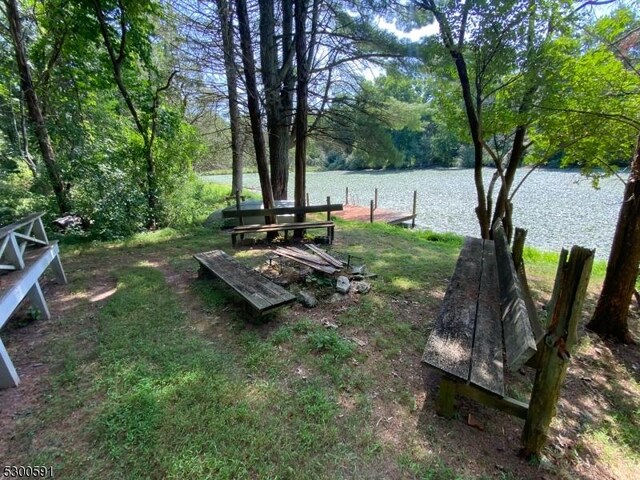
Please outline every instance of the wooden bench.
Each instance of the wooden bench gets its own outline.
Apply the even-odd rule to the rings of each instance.
[[[427,342],[422,361],[426,364],[446,374],[441,383],[437,411],[444,416],[452,416],[455,394],[463,395],[522,418],[526,418],[528,404],[505,396],[503,351],[507,369],[515,372],[534,356],[543,333],[530,296],[524,275],[519,275],[511,257],[506,237],[501,223],[497,223],[493,230],[494,241],[467,237],[459,257],[433,330]]]
[[[502,224],[499,220],[492,229],[494,241],[467,237],[463,246],[433,329],[428,339],[422,360],[426,365],[443,373],[436,408],[439,414],[449,417],[453,416],[455,396],[460,395],[526,420],[522,435],[523,453],[540,455],[565,377],[571,350],[577,342],[577,324],[583,313],[582,307],[591,271],[595,251],[573,246],[570,257],[564,248],[561,252],[553,292],[548,309],[550,321],[544,329],[538,320],[527,282],[522,255],[525,231],[517,229],[512,256]],[[505,395],[504,366],[511,371],[517,371],[525,365],[535,368],[537,373],[529,402],[519,401]]]
[[[274,283],[259,273],[243,265],[221,250],[198,253],[193,256],[200,263],[201,274],[212,274],[227,284],[245,300],[251,308],[253,315],[260,316],[279,307],[295,301],[296,297],[285,289]]]
[[[44,318],[50,319],[50,314],[38,280],[51,263],[60,283],[66,283],[66,277],[59,256],[59,250],[57,242],[49,242],[42,221],[42,213],[36,213],[10,225],[0,228],[0,327],[1,329],[25,297],[29,299],[32,305],[40,311]],[[19,377],[0,339],[0,387],[18,386],[19,382]]]
[[[239,198],[237,198],[235,210],[223,210],[223,218],[237,218],[239,225],[233,228],[231,232],[232,244],[235,247],[238,235],[242,241],[245,234],[252,233],[284,232],[286,240],[288,231],[316,229],[320,228],[327,230],[327,239],[329,243],[333,243],[335,226],[334,222],[330,218],[332,211],[338,211],[343,210],[343,204],[331,204],[328,197],[326,205],[313,205],[301,207],[279,207],[268,209],[242,209]],[[267,220],[282,215],[290,216],[297,215],[305,215],[310,213],[326,213],[326,221],[320,221],[288,222],[278,223],[272,223]],[[244,219],[251,217],[265,217],[265,224],[258,224],[244,225]]]

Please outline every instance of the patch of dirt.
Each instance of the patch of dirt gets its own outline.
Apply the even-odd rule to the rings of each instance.
[[[51,319],[28,320],[27,302],[23,303],[6,325],[2,333],[8,352],[20,377],[20,386],[0,390],[0,457],[6,465],[17,465],[26,451],[38,451],[48,441],[44,441],[34,432],[33,436],[22,431],[25,422],[47,403],[51,388],[51,378],[62,366],[53,363],[49,340],[55,336],[74,337],[75,347],[84,353],[92,352],[95,346],[87,335],[79,335],[83,322],[64,321],[64,316],[73,312],[74,316],[91,315],[91,311],[100,308],[103,301],[116,291],[115,281],[106,273],[102,276],[96,276],[88,287],[82,292],[71,293],[70,288],[73,281],[73,275],[69,277],[70,285],[59,285],[47,277],[40,281],[51,315]],[[66,438],[68,442],[82,442],[82,436],[73,433],[81,423],[79,419],[83,414],[78,410],[55,427],[61,432],[59,438]]]

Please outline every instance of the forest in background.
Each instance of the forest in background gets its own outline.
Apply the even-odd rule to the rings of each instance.
[[[456,73],[438,34],[408,37],[404,34],[434,22],[431,2],[400,2],[309,0],[276,2],[77,0],[2,0],[0,28],[0,224],[34,210],[81,215],[93,235],[105,237],[123,235],[156,225],[174,225],[190,221],[206,211],[206,187],[198,182],[194,173],[237,165],[255,171],[256,159],[250,117],[237,7],[244,5],[257,77],[258,108],[276,199],[293,166],[297,142],[294,127],[300,97],[296,95],[303,63],[306,70],[306,113],[304,166],[330,169],[468,167],[477,163]],[[610,174],[630,161],[635,133],[633,124],[611,120],[630,116],[638,101],[637,85],[628,79],[638,53],[638,11],[624,2],[505,2],[440,2],[453,28],[466,16],[473,20],[463,41],[483,130],[483,164],[508,163],[516,125],[526,125],[526,139],[519,163],[573,165]],[[301,62],[296,62],[294,44],[305,33]],[[604,86],[619,93],[603,97]],[[395,33],[380,26],[394,24]]]

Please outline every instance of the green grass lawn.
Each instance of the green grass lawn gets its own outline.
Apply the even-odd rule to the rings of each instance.
[[[528,478],[536,475],[537,468],[517,458],[512,445],[496,450],[506,438],[516,443],[522,422],[487,410],[472,410],[475,415],[487,415],[484,433],[468,427],[463,418],[447,420],[434,416],[432,394],[419,361],[428,330],[442,298],[463,240],[458,236],[409,231],[388,226],[338,222],[335,252],[351,255],[378,275],[369,294],[340,303],[330,303],[326,281],[314,276],[305,286],[318,294],[320,306],[306,311],[299,305],[283,308],[260,324],[247,321],[239,301],[216,282],[197,278],[193,253],[221,248],[251,267],[264,262],[262,248],[231,250],[229,235],[202,228],[159,231],[112,243],[70,243],[62,245],[62,258],[71,283],[53,288],[53,321],[12,327],[2,337],[20,369],[36,361],[47,365],[41,377],[20,387],[35,390],[17,409],[8,428],[14,437],[4,443],[4,464],[53,465],[57,478],[160,478],[295,478]],[[636,470],[640,456],[638,385],[623,363],[603,355],[594,360],[593,348],[607,348],[586,335],[576,362],[589,370],[594,388],[602,371],[619,385],[602,394],[610,406],[589,417],[575,435],[574,450],[561,455],[548,451],[554,467],[544,475],[574,477],[587,458]],[[557,256],[528,250],[525,256],[536,297],[543,302],[551,290]],[[34,340],[28,358],[23,349],[31,328],[45,332]],[[597,264],[592,281],[595,286],[602,280],[603,266]],[[326,328],[327,319],[340,328]]]

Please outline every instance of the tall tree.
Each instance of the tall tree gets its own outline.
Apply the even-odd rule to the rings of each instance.
[[[296,206],[303,206],[305,202],[306,182],[306,158],[307,154],[308,106],[309,59],[313,58],[314,44],[307,46],[306,21],[308,12],[309,0],[294,0],[295,32],[295,50],[297,69],[296,103],[295,130],[295,189],[294,194]],[[315,32],[314,24],[317,20],[317,5],[319,1],[315,0],[314,7],[311,32]],[[297,215],[296,221],[305,221],[305,214]]]
[[[24,96],[30,120],[33,124],[38,144],[51,186],[55,196],[59,213],[64,214],[70,210],[70,203],[68,197],[68,191],[59,171],[54,150],[40,100],[36,92],[31,74],[30,63],[27,53],[25,42],[26,37],[23,29],[21,15],[16,0],[4,0],[5,10],[15,54],[20,80],[21,90]]]
[[[548,53],[559,58],[560,68],[548,78],[548,88],[556,92],[534,107],[541,113],[531,134],[536,150],[561,151],[563,164],[571,162],[580,166],[585,174],[592,176],[596,182],[601,176],[615,174],[620,159],[630,159],[630,173],[626,181],[602,290],[593,316],[587,327],[603,336],[626,342],[633,342],[628,326],[628,312],[636,282],[640,257],[640,118],[640,58],[637,54],[640,43],[640,18],[629,9],[621,9],[583,27],[581,36],[559,38]]]
[[[295,80],[293,72],[294,59],[293,36],[293,11],[292,0],[283,0],[279,2],[281,17],[281,30],[277,33],[276,24],[276,2],[272,0],[259,1],[260,47],[261,73],[264,91],[264,100],[267,124],[271,180],[273,192],[275,199],[286,199],[288,182],[290,141],[293,116],[293,99]]]
[[[155,9],[154,3],[150,1],[129,3],[124,0],[119,0],[113,5],[107,6],[100,0],[93,0],[95,14],[112,69],[113,77],[134,122],[135,126],[143,141],[143,156],[145,161],[146,181],[146,193],[148,209],[147,227],[154,230],[157,226],[159,213],[159,187],[156,162],[154,155],[154,144],[156,139],[158,127],[158,116],[162,93],[170,87],[171,82],[177,71],[173,71],[168,77],[165,84],[161,86],[155,86],[149,85],[145,96],[150,97],[136,105],[129,87],[125,81],[124,67],[131,59],[130,30],[136,21],[142,24],[148,21],[148,16],[154,13]],[[146,70],[152,70],[147,52],[141,56],[142,60],[147,60]],[[134,37],[140,37],[145,38],[145,33],[141,27]],[[152,33],[147,30],[146,35]]]
[[[233,16],[232,5],[228,0],[216,0],[218,17],[221,30],[223,55],[228,97],[229,115],[231,134],[232,162],[232,191],[242,191],[243,186],[242,155],[242,141],[238,93],[238,87],[237,70],[235,60]]]
[[[464,107],[464,112],[474,152],[474,177],[477,199],[476,213],[482,237],[489,238],[491,223],[498,218],[505,218],[505,228],[510,236],[511,228],[513,186],[516,172],[531,144],[528,140],[528,131],[536,116],[533,108],[538,100],[546,73],[553,70],[553,66],[542,61],[547,46],[559,29],[566,24],[567,15],[573,15],[572,2],[536,2],[532,0],[514,0],[503,2],[438,2],[430,0],[418,0],[419,7],[432,14],[440,28],[441,44],[453,61]],[[491,159],[497,170],[486,189],[482,169],[485,154]],[[500,181],[495,209],[493,204],[495,185]],[[439,71],[446,76],[446,68]]]
[[[257,165],[263,200],[264,209],[273,208],[274,204],[274,196],[269,176],[269,169],[264,138],[262,131],[262,123],[260,109],[260,102],[256,79],[256,72],[254,60],[248,12],[245,0],[235,0],[238,22],[240,42],[244,69],[245,85],[246,85],[248,106]]]
[[[640,258],[640,132],[637,139],[632,161],[630,174],[627,181],[615,231],[603,286],[591,321],[587,324],[587,328],[605,337],[610,337],[620,342],[627,343],[635,343],[628,326],[629,309],[639,272]]]
[[[635,343],[628,326],[629,309],[638,276],[640,261],[640,116],[638,112],[640,104],[640,19],[637,13],[624,9],[612,15],[610,19],[601,21],[600,34],[608,51],[602,53],[609,57],[614,57],[627,75],[619,75],[629,79],[613,92],[606,92],[605,99],[612,94],[627,99],[623,108],[615,112],[618,116],[615,120],[636,129],[637,134],[630,167],[630,173],[627,180],[617,222],[602,289],[592,318],[586,327],[599,334],[624,343]]]

